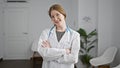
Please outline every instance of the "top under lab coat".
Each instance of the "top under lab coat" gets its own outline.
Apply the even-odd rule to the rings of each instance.
[[[42,56],[43,60],[42,68],[74,68],[74,64],[77,63],[78,59],[78,55],[80,47],[80,37],[79,33],[78,33],[75,31],[69,28],[67,28],[64,34],[60,40],[59,42],[58,42],[56,34],[56,27],[53,27],[53,29],[48,29],[44,30],[40,36],[38,44],[38,53]],[[40,45],[42,45],[42,41],[45,41],[43,40],[48,40],[50,43],[51,48],[44,48]],[[66,54],[66,50],[64,49],[69,48],[71,49],[71,53],[70,54]]]

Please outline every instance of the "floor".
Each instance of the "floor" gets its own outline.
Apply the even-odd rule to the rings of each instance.
[[[30,60],[4,60],[0,62],[0,68],[32,68],[32,66]]]
[[[4,60],[0,61],[0,68],[33,68],[32,62],[29,60]],[[42,68],[41,63],[42,62],[37,61],[39,62],[34,62],[36,63],[34,67],[35,68]],[[38,63],[39,63],[39,64],[38,65]],[[76,67],[75,66],[75,68],[76,68]]]

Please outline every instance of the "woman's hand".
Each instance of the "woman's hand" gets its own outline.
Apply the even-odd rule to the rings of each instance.
[[[71,49],[67,48],[66,51],[67,54],[70,54],[71,53]]]
[[[45,48],[51,48],[50,43],[46,40],[42,42],[42,47]]]

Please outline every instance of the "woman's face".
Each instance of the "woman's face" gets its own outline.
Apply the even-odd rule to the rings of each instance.
[[[56,26],[63,26],[65,23],[65,19],[64,15],[59,12],[55,10],[52,10],[51,13],[51,19]]]

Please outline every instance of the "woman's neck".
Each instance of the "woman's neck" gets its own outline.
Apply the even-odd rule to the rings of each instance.
[[[66,29],[66,25],[62,26],[58,26],[56,27],[56,31],[60,32],[64,32]]]

